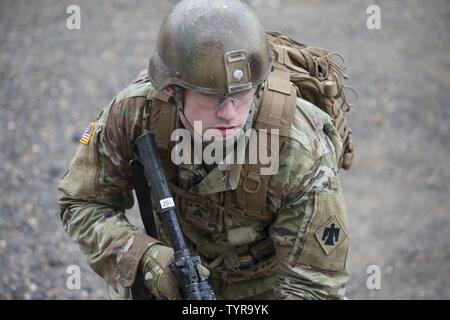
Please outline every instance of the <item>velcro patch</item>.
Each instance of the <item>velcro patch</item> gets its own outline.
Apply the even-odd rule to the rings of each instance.
[[[336,215],[332,216],[315,234],[316,238],[327,255],[328,255],[332,252],[347,238],[347,234],[343,228],[341,223]]]
[[[93,122],[91,123],[90,123],[80,140],[80,143],[83,144],[88,145],[89,143],[95,128],[95,123]]]

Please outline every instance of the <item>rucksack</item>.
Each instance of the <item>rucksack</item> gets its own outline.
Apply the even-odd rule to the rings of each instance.
[[[346,113],[355,105],[349,103],[345,93],[345,89],[349,89],[353,91],[357,98],[357,92],[352,88],[344,85],[344,80],[349,78],[344,72],[345,68],[343,64],[344,60],[341,55],[320,47],[310,47],[300,43],[277,32],[267,32],[267,37],[269,45],[274,53],[273,61],[275,68],[289,72],[289,80],[297,87],[297,95],[313,104],[330,115],[333,119],[336,127],[343,141],[343,151],[339,163],[339,167],[348,170],[352,165],[354,154],[354,149],[351,136],[352,132],[348,125]],[[341,66],[332,58],[339,57],[343,61]]]

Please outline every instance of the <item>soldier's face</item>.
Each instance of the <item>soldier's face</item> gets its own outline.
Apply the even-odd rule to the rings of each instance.
[[[239,133],[244,126],[248,117],[254,98],[256,90],[252,89],[232,96],[227,97],[216,95],[212,95],[200,93],[192,90],[185,90],[184,107],[184,116],[181,114],[181,119],[185,127],[190,130],[192,135],[194,133],[194,121],[201,121],[202,125],[202,132],[195,132],[197,134],[202,134],[209,129],[218,129],[223,138],[229,138]]]

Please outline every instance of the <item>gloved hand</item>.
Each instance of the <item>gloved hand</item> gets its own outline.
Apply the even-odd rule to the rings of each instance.
[[[181,291],[170,269],[169,265],[174,259],[174,252],[172,248],[159,244],[152,244],[145,252],[141,260],[141,270],[144,276],[144,282],[148,290],[154,295],[156,299],[165,300],[169,300],[182,299]],[[209,277],[209,270],[200,264],[198,270],[201,276],[205,277]]]
[[[158,299],[168,300],[181,299],[180,291],[169,267],[169,265],[174,259],[174,252],[172,248],[159,244],[153,244],[145,251],[140,264],[142,272],[144,276],[144,282],[148,290]]]

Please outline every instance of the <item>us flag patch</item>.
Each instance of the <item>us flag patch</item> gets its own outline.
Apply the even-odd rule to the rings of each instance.
[[[87,128],[84,133],[80,140],[80,143],[87,145],[88,145],[91,138],[94,130],[95,128],[95,124],[93,121]]]

